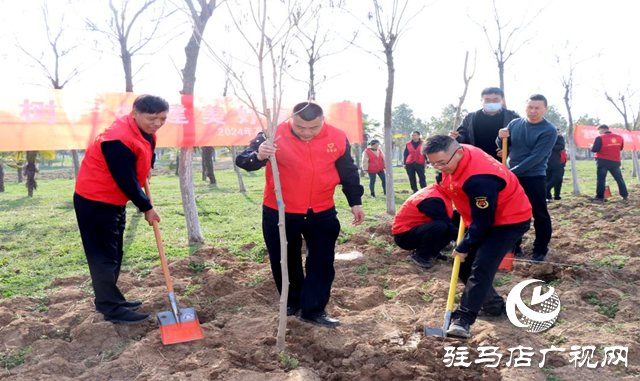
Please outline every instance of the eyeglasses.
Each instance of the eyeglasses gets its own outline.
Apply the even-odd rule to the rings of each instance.
[[[435,168],[440,168],[444,167],[449,164],[455,155],[457,151],[461,149],[461,147],[458,147],[453,153],[447,162],[443,163],[430,163],[431,166]]]

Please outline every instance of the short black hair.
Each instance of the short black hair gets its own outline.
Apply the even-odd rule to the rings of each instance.
[[[441,152],[445,152],[454,145],[459,145],[457,141],[451,137],[447,135],[432,135],[426,140],[426,144],[424,144],[422,150],[422,154],[425,155]]]
[[[542,101],[544,102],[544,106],[547,107],[548,105],[547,99],[544,95],[540,94],[534,94],[530,96],[527,101],[531,100],[534,101]]]
[[[153,114],[157,114],[166,111],[170,109],[169,103],[164,99],[160,97],[146,94],[144,94],[135,99],[133,106],[133,110],[142,113]]]
[[[323,116],[323,109],[317,104],[309,102],[301,102],[296,105],[293,110],[293,115],[296,115],[306,121],[311,121],[315,119]]]
[[[414,133],[420,136],[421,135],[420,131],[415,130],[414,132],[413,130],[411,134],[415,134]]]
[[[483,89],[481,93],[481,97],[485,95],[491,94],[495,94],[500,96],[503,98],[505,97],[504,92],[503,90],[497,87],[488,87],[484,89]]]
[[[377,139],[374,139],[369,142],[369,146],[373,146],[372,145],[380,143],[381,142]]]
[[[609,129],[608,125],[604,124],[602,124],[598,126],[597,129],[600,129],[609,130]]]

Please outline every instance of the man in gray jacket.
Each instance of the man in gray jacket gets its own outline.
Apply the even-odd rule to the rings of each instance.
[[[497,155],[497,150],[495,144],[495,140],[500,129],[506,127],[511,121],[521,117],[515,112],[504,108],[504,92],[499,88],[494,87],[484,88],[481,94],[481,98],[484,108],[468,114],[464,119],[456,132],[449,133],[449,136],[453,137],[460,143],[472,145],[481,149],[488,154],[500,161],[503,159]]]

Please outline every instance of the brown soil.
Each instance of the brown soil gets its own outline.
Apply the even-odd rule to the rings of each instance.
[[[0,372],[0,380],[192,380],[547,380],[547,373],[561,380],[616,380],[637,378],[640,373],[640,329],[637,307],[640,303],[640,201],[633,200],[627,205],[615,202],[592,206],[585,197],[553,203],[550,207],[555,230],[548,261],[581,266],[516,264],[512,272],[499,272],[496,278],[505,281],[497,290],[505,297],[515,284],[523,279],[563,280],[556,288],[564,308],[556,325],[544,334],[528,333],[505,320],[494,322],[479,321],[472,327],[473,337],[467,341],[422,336],[424,326],[441,326],[450,275],[450,265],[440,264],[426,272],[406,262],[406,251],[373,245],[374,239],[392,243],[389,220],[381,217],[379,225],[355,235],[338,248],[338,252],[361,251],[366,255],[358,260],[337,262],[335,283],[328,312],[344,323],[337,330],[310,326],[291,316],[288,321],[287,354],[299,362],[293,371],[279,357],[275,344],[278,299],[268,265],[242,261],[220,248],[204,248],[189,258],[173,261],[170,266],[182,307],[195,306],[206,335],[204,340],[163,347],[155,320],[136,326],[117,326],[104,321],[94,310],[87,277],[60,278],[51,284],[51,295],[45,300],[23,297],[0,301],[0,356],[31,346],[22,365]],[[152,314],[169,309],[160,268],[148,274],[126,273],[119,283],[130,299],[144,300],[142,311]],[[568,353],[573,345],[596,345],[595,361],[602,361],[601,347],[618,345],[629,346],[629,367],[609,365],[595,369],[575,368]],[[477,346],[497,345],[503,355],[500,367],[444,367],[444,346],[468,346],[471,360],[477,359]],[[520,345],[534,347],[532,367],[506,367],[510,348]],[[539,351],[552,346],[567,348],[566,352],[549,354],[544,372],[538,367]],[[621,255],[629,258],[621,269],[603,266],[610,255]],[[614,319],[603,315],[592,302],[597,298],[602,305],[618,306]],[[530,248],[531,232],[525,238],[525,251]],[[189,262],[206,263],[206,268],[195,266]],[[384,294],[385,289],[397,291],[396,295]]]

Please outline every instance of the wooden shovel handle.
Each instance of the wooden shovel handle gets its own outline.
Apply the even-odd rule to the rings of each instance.
[[[169,293],[173,293],[174,291],[170,275],[162,240],[157,220],[153,222],[153,227],[158,250],[161,262],[165,280]],[[153,206],[153,201],[150,190],[148,180],[144,183],[145,192],[151,203]]]
[[[506,166],[507,165],[508,149],[508,141],[507,143],[508,138],[503,138],[502,141],[502,164]]]

